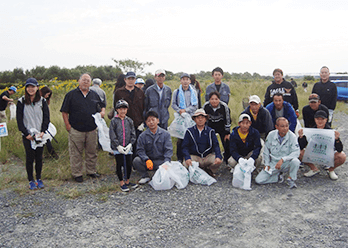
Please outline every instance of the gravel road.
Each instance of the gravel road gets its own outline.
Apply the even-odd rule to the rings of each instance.
[[[89,195],[76,199],[65,199],[54,190],[41,190],[21,196],[10,190],[0,191],[0,247],[348,247],[348,213],[347,206],[348,172],[347,163],[335,170],[339,177],[338,181],[331,181],[324,171],[312,178],[306,178],[302,175],[308,168],[299,169],[298,189],[288,189],[287,184],[258,185],[252,184],[253,191],[245,191],[233,188],[231,184],[232,177],[227,167],[222,167],[219,173],[218,182],[209,187],[190,184],[183,190],[155,191],[148,184],[127,194],[119,192],[110,193],[106,202],[100,200],[97,195]],[[347,132],[348,115],[336,113],[333,125],[341,134],[341,138],[347,150],[348,145]],[[114,174],[103,178],[117,182]],[[60,187],[68,187],[74,183],[70,182]],[[136,172],[132,177],[139,177]]]

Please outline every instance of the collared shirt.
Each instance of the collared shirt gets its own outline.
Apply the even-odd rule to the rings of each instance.
[[[69,114],[69,122],[72,127],[77,130],[81,132],[88,132],[93,130],[97,127],[94,119],[92,115],[100,111],[101,108],[105,108],[105,104],[101,100],[98,94],[94,91],[89,91],[85,96],[82,92],[78,86],[77,88],[67,93],[65,97],[60,111],[64,112]]]
[[[278,137],[280,144],[282,143],[285,137],[286,136],[282,137],[280,136],[278,132]]]
[[[161,89],[158,85],[159,84],[156,84],[160,98],[160,101],[162,99],[163,89],[164,88],[163,85]]]

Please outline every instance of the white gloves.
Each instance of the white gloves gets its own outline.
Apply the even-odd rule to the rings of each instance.
[[[137,129],[140,131],[143,131],[145,127],[144,128],[144,123],[141,123],[138,127]]]
[[[120,145],[116,147],[118,148],[117,149],[120,154],[126,154],[125,151],[125,147],[124,147]]]
[[[124,148],[124,152],[126,152],[123,154],[127,154],[126,155],[130,153],[128,152],[130,152],[132,148],[132,144],[131,143],[129,144]]]

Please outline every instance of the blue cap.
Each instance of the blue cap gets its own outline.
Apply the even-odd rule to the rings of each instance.
[[[29,85],[38,86],[39,86],[39,84],[35,78],[29,78],[26,80],[25,87]]]
[[[187,77],[190,78],[190,75],[186,73],[183,73],[180,78],[181,80],[183,77]]]
[[[135,83],[136,84],[145,84],[145,82],[142,78],[138,78]]]
[[[127,75],[126,73],[125,78],[129,78],[132,77],[136,78],[136,74],[133,72],[127,72]]]
[[[13,91],[16,92],[17,90],[18,89],[14,86],[12,86],[8,89]]]

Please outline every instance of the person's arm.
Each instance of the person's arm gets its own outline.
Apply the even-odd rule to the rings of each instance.
[[[167,132],[166,132],[164,141],[163,145],[164,143],[164,159],[166,163],[166,161],[170,162],[171,160],[171,158],[173,154],[173,146],[171,141],[171,137],[169,133]]]
[[[112,150],[117,150],[117,148],[119,145],[119,144],[116,131],[116,121],[113,119],[110,124],[109,132],[110,142],[110,146]]]
[[[224,121],[225,127],[224,126],[225,131],[225,135],[230,135],[231,123],[231,119],[230,110],[227,104],[223,103],[222,105],[224,106],[225,112],[225,117]]]
[[[291,95],[293,99],[293,106],[295,110],[296,111],[298,112],[299,110],[298,99],[296,91],[294,87],[292,87],[291,94]]]
[[[22,103],[19,99],[17,103],[16,114],[17,124],[19,131],[21,131],[24,137],[28,137],[26,136],[30,135],[29,132],[25,126],[23,121],[23,117],[24,103]]]
[[[241,158],[241,156],[238,152],[237,141],[235,137],[235,128],[230,135],[230,140],[229,144],[230,154],[233,158],[234,160],[238,162],[239,158]]]
[[[258,130],[255,129],[255,138],[253,151],[251,156],[255,161],[258,158],[261,150],[261,146],[260,135],[258,131]]]
[[[142,135],[145,133],[141,133],[143,134],[139,136],[137,142],[137,147],[136,152],[137,156],[139,156],[144,162],[148,160],[149,158],[146,153],[145,148],[145,141],[144,139],[145,135]]]
[[[13,99],[9,98],[5,95],[1,98],[4,100],[9,102],[13,102]]]
[[[207,86],[206,91],[205,98],[205,102],[208,102],[209,100],[209,95],[211,91],[212,84],[211,84]]]
[[[191,143],[191,137],[189,133],[191,131],[187,130],[185,134],[184,138],[182,142],[182,150],[183,156],[185,160],[191,159],[190,153],[190,149],[189,148],[192,144],[191,145],[192,141]]]
[[[298,158],[300,154],[300,148],[297,140],[295,135],[290,133],[289,141],[290,143],[290,153],[282,158],[284,162],[287,161],[289,161],[295,158]]]
[[[297,117],[295,111],[291,105],[290,103],[286,103],[288,104],[287,107],[288,116],[287,120],[288,119],[290,123],[289,129],[293,132],[295,132],[296,127],[297,123]]]
[[[64,123],[66,127],[66,130],[69,132],[71,128],[71,126],[69,122],[69,114],[65,112],[62,112],[62,115]]]
[[[269,113],[268,109],[264,108],[264,119],[266,134],[267,136],[269,132],[273,130],[274,130],[274,126],[270,112]]]
[[[105,107],[103,108],[101,108],[101,113],[100,111],[101,117],[102,118],[104,118],[105,114]]]
[[[179,113],[180,109],[177,102],[178,89],[176,89],[173,94],[172,105],[172,107],[174,110],[175,111],[178,113]]]
[[[267,89],[265,94],[263,106],[266,107],[270,102],[271,104],[272,100],[270,96],[270,92],[269,87],[271,86],[267,87]]]
[[[133,120],[129,118],[130,122],[131,134],[130,142],[133,146],[135,144],[136,140],[136,134]]]
[[[41,128],[41,132],[43,132],[44,133],[48,128],[50,121],[50,115],[48,105],[46,101],[44,100],[42,101],[43,107],[42,105],[43,116],[43,120]]]

